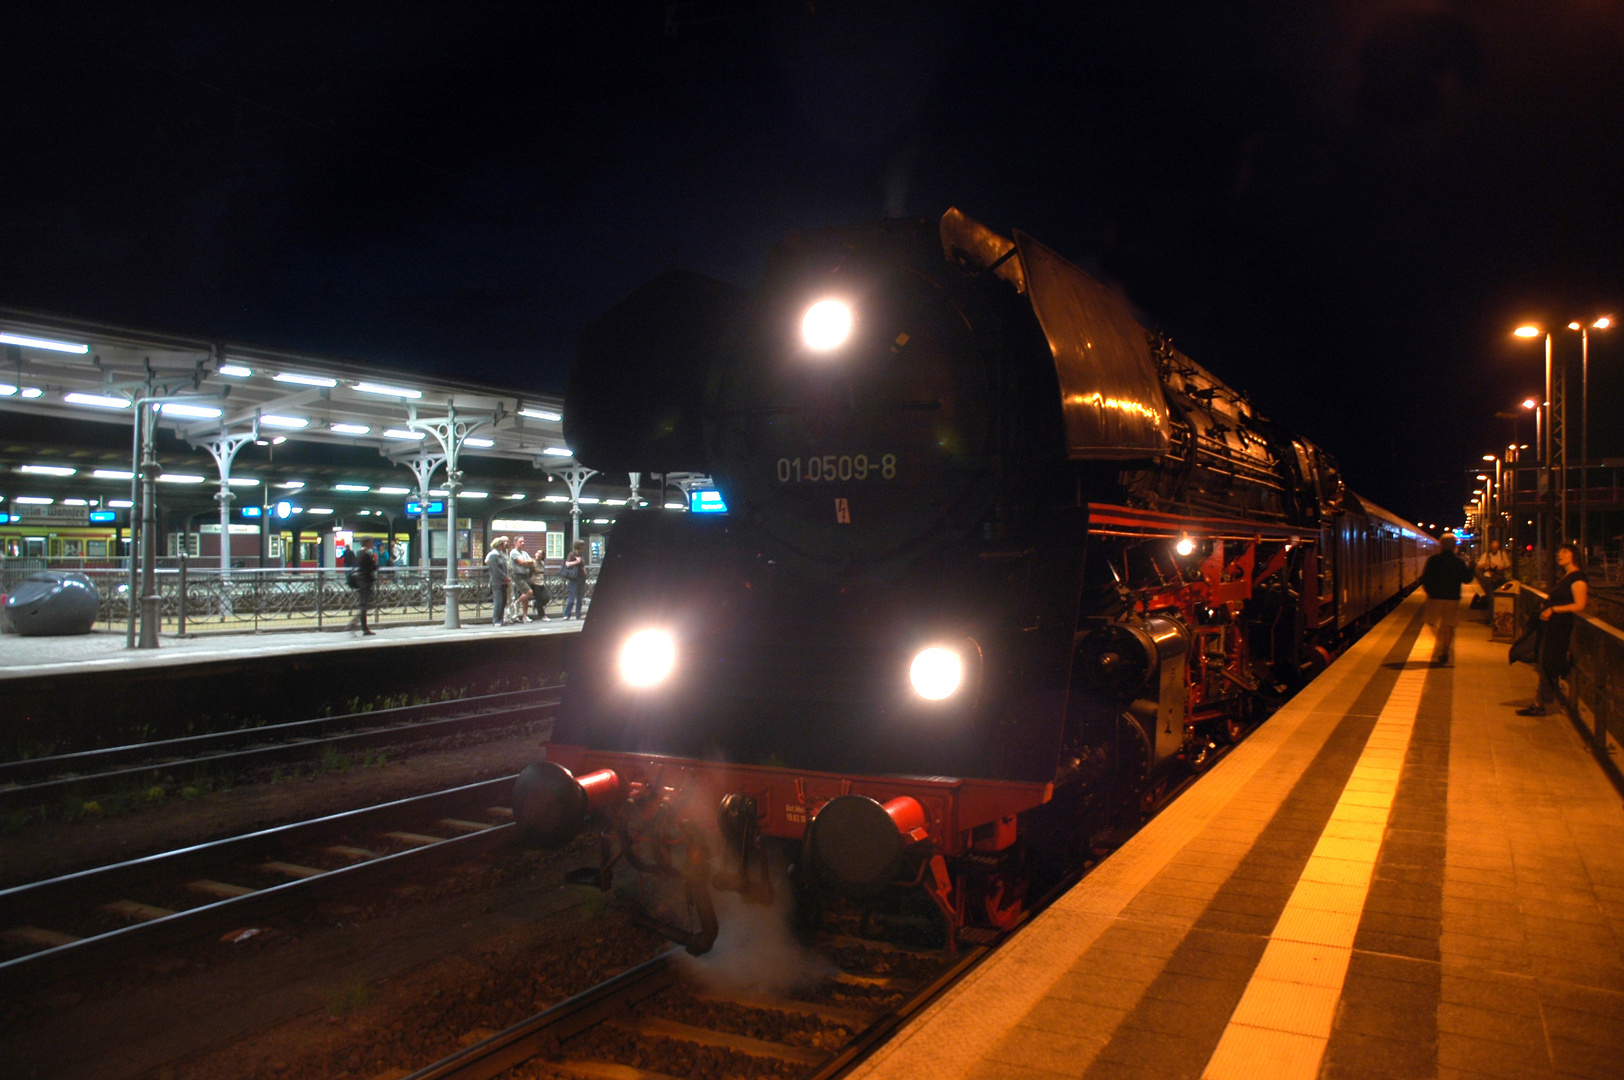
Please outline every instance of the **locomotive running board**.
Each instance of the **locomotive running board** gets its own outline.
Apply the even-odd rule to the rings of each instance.
[[[1132,508],[1109,504],[1089,503],[1088,508],[1090,534],[1174,539],[1186,536],[1243,541],[1260,539],[1289,540],[1299,544],[1318,541],[1318,529],[1221,517],[1199,517]]]

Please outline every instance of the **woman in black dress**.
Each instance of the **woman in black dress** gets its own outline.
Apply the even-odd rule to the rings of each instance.
[[[1558,680],[1567,674],[1569,667],[1569,645],[1576,614],[1585,611],[1588,589],[1586,575],[1577,562],[1577,544],[1563,543],[1557,547],[1556,558],[1559,576],[1539,616],[1547,623],[1541,642],[1538,662],[1539,678],[1535,702],[1532,706],[1517,710],[1519,715],[1541,716],[1546,714],[1547,707],[1556,697]]]

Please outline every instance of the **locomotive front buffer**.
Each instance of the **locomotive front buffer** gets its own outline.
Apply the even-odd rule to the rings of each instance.
[[[514,817],[529,836],[546,847],[562,847],[590,826],[598,827],[599,867],[571,876],[608,892],[621,862],[641,875],[680,884],[685,910],[675,919],[637,911],[633,916],[698,956],[712,949],[719,931],[712,890],[736,892],[747,902],[771,904],[776,896],[764,845],[776,839],[792,851],[794,887],[862,902],[878,900],[893,890],[922,890],[943,921],[948,951],[1016,925],[1025,910],[1026,882],[1017,844],[1018,816],[1052,799],[1053,784],[936,777],[864,777],[550,745],[546,760],[526,767],[514,785]]]

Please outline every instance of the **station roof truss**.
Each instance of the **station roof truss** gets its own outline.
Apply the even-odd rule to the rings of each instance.
[[[261,437],[374,449],[393,462],[441,447],[426,428],[454,413],[467,430],[458,455],[524,461],[544,470],[563,467],[573,458],[562,438],[562,398],[470,381],[410,373],[378,365],[170,335],[0,308],[0,410],[130,425],[130,401],[149,392],[162,401],[157,422],[197,446],[227,431],[257,430]]]

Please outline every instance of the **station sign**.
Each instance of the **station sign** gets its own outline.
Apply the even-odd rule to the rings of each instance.
[[[114,523],[117,519],[117,512],[108,510],[110,511],[91,511],[88,516],[89,523]]]
[[[246,506],[241,509],[240,513],[243,518],[261,518],[263,515],[263,508],[258,506]]]
[[[431,516],[445,514],[445,504],[443,500],[432,500],[427,505],[427,513]],[[424,510],[424,505],[417,501],[408,501],[406,505],[406,515],[412,517],[421,516]]]
[[[696,513],[727,513],[727,506],[720,492],[713,489],[699,489],[690,493],[690,511]]]

